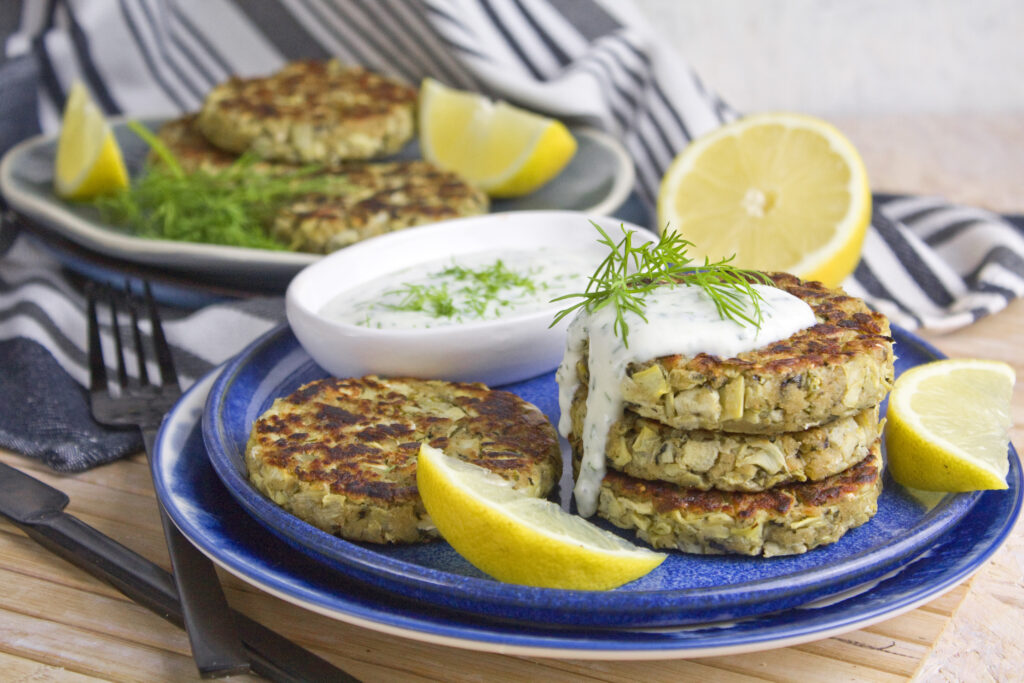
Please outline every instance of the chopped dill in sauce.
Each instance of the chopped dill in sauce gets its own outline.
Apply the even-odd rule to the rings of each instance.
[[[347,323],[374,328],[426,328],[482,321],[550,309],[550,300],[585,285],[595,260],[553,249],[539,248],[519,251],[490,250],[433,261],[384,276],[341,294],[324,307],[323,314]]]

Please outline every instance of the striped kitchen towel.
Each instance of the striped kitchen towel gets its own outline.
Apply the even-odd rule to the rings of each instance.
[[[652,205],[663,171],[692,138],[739,116],[704,84],[673,47],[625,0],[203,0],[124,0],[117,2],[23,1],[19,27],[6,39],[2,106],[7,110],[36,112],[38,130],[55,131],[70,82],[81,78],[108,114],[169,115],[196,110],[210,87],[232,75],[264,75],[292,59],[337,57],[416,82],[429,75],[455,87],[473,89],[577,123],[596,125],[623,141],[636,164],[638,196]],[[1003,218],[982,210],[951,205],[939,198],[877,197],[874,221],[865,243],[862,263],[844,286],[905,327],[950,330],[997,311],[1024,292],[1024,229]],[[80,381],[84,381],[84,332],[82,299],[44,252],[18,241],[0,261],[0,339],[25,336],[39,341]],[[279,309],[249,302],[215,306],[172,321],[171,334],[192,378],[239,349],[248,339],[279,319]],[[13,63],[24,87],[13,87],[6,74]]]

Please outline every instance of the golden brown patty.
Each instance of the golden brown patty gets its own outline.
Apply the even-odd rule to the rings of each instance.
[[[415,108],[418,96],[417,89],[395,79],[333,61],[293,61],[272,76],[245,79],[234,77],[215,87],[208,93],[197,119],[197,127],[211,143],[230,152],[239,153],[251,151],[263,159],[295,163],[334,164],[345,160],[366,159],[395,152],[413,137],[415,126]]]
[[[163,123],[155,134],[174,156],[186,173],[190,173],[201,170],[209,173],[213,173],[227,168],[238,160],[238,155],[221,149],[211,144],[198,130],[195,124],[197,117],[194,113]],[[160,163],[160,157],[153,152],[149,153],[149,162]],[[261,164],[257,168],[267,170],[273,165]]]
[[[608,471],[601,484],[597,514],[622,528],[634,529],[639,537],[657,548],[672,548],[691,553],[708,554],[730,553],[771,556],[797,554],[837,540],[848,530],[866,522],[875,514],[882,485],[882,464],[880,442],[876,439],[866,459],[846,470],[821,481],[787,485],[756,493],[703,491],[635,478],[614,470]]]
[[[268,231],[292,250],[316,253],[326,253],[376,235],[447,219],[486,213],[489,208],[489,197],[453,173],[442,170],[427,161],[345,162],[322,172],[332,177],[332,193],[300,196],[288,202],[276,213]],[[211,173],[223,170],[236,161],[237,157],[212,145],[194,127],[195,116],[187,116],[164,124],[157,134],[188,172],[203,171]],[[251,168],[254,172],[280,174],[294,172],[298,167],[292,164],[259,160]]]
[[[756,492],[781,484],[823,479],[840,472],[864,459],[880,433],[878,410],[876,406],[851,417],[839,418],[823,425],[803,431],[763,435],[675,429],[628,411],[610,427],[606,449],[607,463],[613,468],[638,478],[663,481],[695,489]],[[571,405],[572,429],[568,439],[576,456],[581,458],[583,423],[586,412],[587,387],[582,384]]]
[[[535,496],[546,496],[561,476],[561,458],[556,432],[539,409],[508,392],[490,390],[485,385],[409,379],[389,379],[372,376],[359,379],[324,379],[309,383],[287,397],[278,400],[254,423],[245,456],[251,482],[262,492],[292,514],[328,532],[353,540],[381,543],[406,543],[430,540],[439,537],[419,498],[416,486],[416,461],[420,442],[426,442],[450,455],[482,466],[511,481],[516,488]]]
[[[425,161],[395,161],[344,165],[337,177],[348,186],[343,193],[336,195],[311,195],[291,203],[276,214],[271,233],[294,250],[317,253],[326,253],[373,236],[441,220],[487,213],[489,206],[488,197],[453,173],[444,171]]]
[[[701,353],[693,358],[676,354],[629,365],[622,386],[626,409],[675,428],[755,433],[797,432],[842,417],[850,417],[879,404],[891,387],[894,375],[892,341],[887,318],[870,310],[863,301],[817,282],[803,282],[789,274],[771,274],[777,286],[810,304],[818,323],[786,339],[729,359]],[[586,352],[576,368],[582,384],[588,384]]]

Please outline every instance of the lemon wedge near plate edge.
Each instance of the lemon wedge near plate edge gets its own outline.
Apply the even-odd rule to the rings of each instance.
[[[84,200],[114,192],[128,186],[128,177],[122,154],[112,130],[102,113],[90,97],[82,82],[75,82],[70,89],[63,114],[62,124],[58,139],[55,163],[54,186],[56,194],[61,198],[73,200]]]
[[[929,491],[969,491],[1007,488],[1009,432],[1012,423],[1011,404],[1015,373],[1009,365],[998,361],[963,359],[947,359],[914,367],[899,376],[890,394],[885,432],[888,469],[895,480],[904,486]]]
[[[706,255],[713,261],[735,254],[734,266],[767,271],[785,271],[807,280],[818,280],[834,288],[855,269],[871,215],[871,197],[865,167],[855,147],[834,126],[818,118],[790,113],[769,113],[750,116],[722,126],[694,140],[672,162],[662,179],[657,203],[659,228],[674,230],[695,245],[689,253],[701,261]]]
[[[419,102],[419,135],[422,155],[425,159],[459,175],[491,196],[498,198],[522,196],[536,190],[560,173],[573,157],[577,148],[576,140],[565,125],[557,120],[536,114],[501,101],[493,102],[482,95],[450,88],[428,77],[421,84]]]
[[[417,466],[417,486],[425,507],[442,537],[469,562],[494,578],[505,582],[541,587],[583,590],[604,590],[614,588],[645,575],[662,563],[666,556],[637,546],[574,515],[564,512],[557,504],[519,492],[499,476],[483,468],[446,455],[441,451],[423,443],[420,448]]]

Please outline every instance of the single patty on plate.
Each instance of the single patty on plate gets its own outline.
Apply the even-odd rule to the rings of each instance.
[[[818,323],[783,340],[730,358],[701,354],[694,356],[670,355],[630,364],[621,385],[626,409],[672,427],[761,434],[799,431],[842,417],[851,417],[876,405],[887,395],[894,378],[894,359],[888,319],[870,310],[863,301],[817,282],[804,282],[790,274],[769,274],[777,286],[810,304]],[[581,385],[589,383],[586,349],[575,369]]]
[[[207,95],[197,120],[197,127],[211,143],[230,152],[241,153],[249,150],[264,159],[288,162],[333,164],[345,160],[366,159],[396,152],[413,137],[415,126],[415,112],[418,95],[417,88],[391,77],[375,73],[359,66],[346,66],[336,60],[291,62],[275,74],[253,78],[234,77],[214,87]]]
[[[882,464],[880,441],[876,438],[865,459],[844,471],[820,481],[778,486],[762,492],[751,493],[699,490],[662,482],[640,479],[609,469],[601,483],[597,514],[622,528],[634,530],[637,536],[656,548],[678,549],[688,553],[762,555],[767,557],[802,553],[819,546],[835,542],[849,530],[868,521],[877,512],[877,501],[882,489]]]
[[[487,195],[469,184],[456,174],[440,169],[427,161],[410,161],[350,163],[341,167],[335,177],[348,187],[338,193],[308,195],[287,203],[275,216],[270,233],[294,250],[316,253],[327,253],[373,236],[448,219],[487,213],[489,206]]]
[[[426,442],[452,456],[485,467],[510,481],[518,489],[533,496],[546,497],[560,477],[562,464],[556,431],[539,409],[509,392],[488,389],[484,384],[370,376],[350,379],[327,378],[306,384],[288,396],[279,399],[254,423],[244,457],[252,484],[274,502],[310,524],[347,539],[380,543],[410,543],[432,540],[439,536],[421,501],[416,486],[416,464],[420,442]]]

